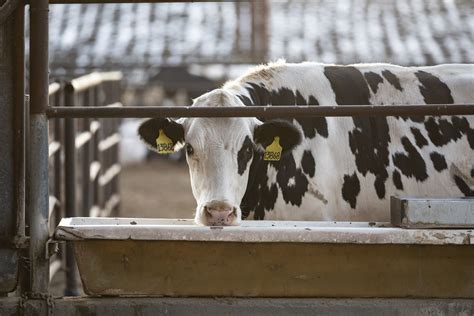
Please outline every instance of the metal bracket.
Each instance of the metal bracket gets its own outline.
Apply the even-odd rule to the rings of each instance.
[[[61,242],[62,241],[55,240],[50,238],[46,243],[45,250],[45,258],[48,259],[50,258],[59,251],[59,245]]]
[[[21,297],[19,303],[19,309],[20,315],[29,315],[27,308],[27,302],[30,300],[44,300],[46,303],[47,312],[48,316],[50,316],[54,315],[54,298],[52,295],[45,293],[39,293],[25,292]]]

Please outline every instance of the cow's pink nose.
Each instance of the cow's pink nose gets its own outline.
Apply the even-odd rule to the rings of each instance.
[[[207,221],[207,225],[212,226],[225,226],[232,225],[237,215],[236,208],[227,206],[223,207],[211,206],[204,206],[204,210],[206,214]]]

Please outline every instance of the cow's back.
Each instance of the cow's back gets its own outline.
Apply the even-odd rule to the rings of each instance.
[[[294,120],[305,136],[302,144],[278,163],[262,162],[258,168],[257,181],[249,188],[244,201],[255,212],[256,218],[262,218],[267,209],[265,218],[309,220],[389,220],[389,199],[391,195],[431,196],[442,197],[473,195],[474,171],[474,144],[473,117],[448,116],[444,117],[399,117],[311,118]],[[382,64],[363,64],[348,66],[325,65],[312,63],[296,64],[280,64],[264,67],[225,86],[238,94],[247,105],[261,104],[276,105],[310,104],[339,105],[435,104],[474,103],[474,65],[443,65],[432,67],[408,68]]]

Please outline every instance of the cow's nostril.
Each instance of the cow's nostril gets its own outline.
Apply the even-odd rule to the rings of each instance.
[[[211,209],[206,206],[204,206],[204,211],[206,215],[212,217],[212,213]]]

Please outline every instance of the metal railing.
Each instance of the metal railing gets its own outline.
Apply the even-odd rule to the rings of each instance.
[[[103,107],[88,108],[86,107],[49,107],[46,112],[49,118],[64,117],[73,117],[78,118],[89,117],[114,118],[127,118],[134,117],[138,118],[157,117],[252,117],[273,118],[290,117],[294,118],[315,117],[375,116],[408,116],[431,115],[474,115],[474,104],[440,104],[418,105],[408,104],[410,105],[387,105],[383,106],[371,105],[309,106],[308,105],[280,106],[275,105],[269,106],[256,106],[244,107],[240,106],[222,107],[170,107],[152,106],[148,107],[134,106],[124,106],[119,108]]]
[[[68,118],[64,120],[60,118],[53,118],[49,120],[48,150],[49,170],[49,233],[51,237],[60,219],[66,216],[89,216],[98,217],[116,215],[120,203],[118,177],[121,170],[118,160],[118,146],[120,142],[120,136],[118,130],[120,119],[106,120],[88,117],[75,120]],[[54,83],[49,86],[50,108],[60,107],[67,103],[69,109],[79,106],[92,110],[95,106],[113,107],[120,106],[120,86],[122,75],[119,71],[107,73],[93,73],[62,84]],[[66,270],[66,293],[70,295],[77,294],[77,277],[75,271],[75,262],[72,253],[72,249],[67,249],[61,244],[60,252],[51,255],[50,261],[50,280],[61,268]]]

